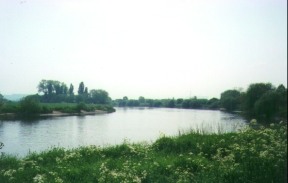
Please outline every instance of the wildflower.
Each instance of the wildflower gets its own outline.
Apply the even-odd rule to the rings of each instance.
[[[58,157],[56,157],[56,161],[58,164],[62,162],[62,160]]]
[[[11,169],[7,171],[4,173],[4,176],[8,176],[12,177],[12,175],[17,171],[15,170]]]
[[[152,163],[157,166],[158,166],[160,165],[156,162]]]
[[[55,177],[55,183],[63,183],[64,182],[61,178],[57,177],[56,179]]]
[[[23,171],[24,169],[25,168],[21,167],[17,170],[19,171]]]
[[[257,120],[256,119],[252,119],[250,122],[250,124],[254,126],[255,125],[257,125]]]
[[[44,183],[45,176],[43,175],[38,174],[33,178],[33,182],[40,183]]]

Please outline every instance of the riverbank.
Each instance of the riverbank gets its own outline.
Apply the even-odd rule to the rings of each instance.
[[[11,104],[6,104],[1,108],[0,113],[0,118],[3,119],[17,118],[26,117],[24,118],[31,117],[50,117],[65,116],[86,115],[93,115],[111,113],[117,111],[110,105],[93,104],[77,103],[79,104],[71,103],[42,103],[37,106],[37,112],[28,112],[22,108],[21,107],[18,103],[15,103]]]
[[[33,153],[22,159],[6,155],[0,156],[0,182],[98,182],[102,183],[107,182],[172,182],[232,182],[236,183],[249,182],[287,182],[287,123],[282,121],[279,125],[273,124],[266,128],[259,126],[254,119],[247,128],[238,132],[219,134],[203,134],[192,132],[175,137],[167,137],[163,134],[158,140],[151,144],[145,142],[139,143],[129,143],[129,141],[124,141],[121,145],[102,147],[91,146],[72,149],[55,148],[39,153]],[[1,151],[5,151],[5,147]]]
[[[55,117],[58,116],[66,116],[81,115],[92,115],[101,114],[105,114],[109,112],[101,110],[90,111],[88,112],[84,110],[80,110],[82,111],[79,113],[64,113],[59,111],[55,111],[55,110],[50,114],[41,114],[38,116],[48,116],[46,117],[51,116]]]

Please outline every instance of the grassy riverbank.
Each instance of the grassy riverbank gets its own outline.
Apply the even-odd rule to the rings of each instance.
[[[80,103],[41,103],[37,104],[37,112],[33,113],[29,113],[29,115],[50,114],[54,113],[52,112],[54,111],[58,111],[62,113],[72,114],[76,114],[81,112],[81,110],[84,110],[88,112],[99,111],[104,111],[109,113],[114,112],[115,112],[115,110],[111,105],[99,104],[86,104],[82,102]],[[0,115],[11,114],[22,115],[26,115],[25,111],[23,109],[19,103],[8,103],[10,104],[5,104],[0,110]]]
[[[203,134],[192,132],[176,137],[167,137],[163,134],[157,141],[152,144],[144,143],[131,143],[124,141],[121,145],[104,147],[90,146],[67,150],[59,148],[55,148],[41,153],[32,154],[23,159],[19,159],[8,155],[2,155],[0,159],[0,182],[54,182],[113,182],[117,183],[122,182],[172,182],[231,182],[235,183],[252,182],[287,182],[287,122],[282,122],[278,125],[271,124],[271,126],[266,128],[259,126],[253,120],[249,127],[236,133],[214,134]],[[5,151],[5,147],[1,150]]]

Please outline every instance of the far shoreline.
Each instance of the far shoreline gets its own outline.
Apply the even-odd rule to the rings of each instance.
[[[25,117],[53,117],[70,116],[75,116],[90,115],[107,114],[108,112],[109,111],[99,110],[92,111],[88,112],[83,110],[82,109],[80,113],[64,113],[59,111],[53,110],[53,112],[52,113],[44,114],[42,114],[44,113],[35,115],[27,116],[25,114]],[[16,113],[0,113],[0,118],[2,117],[6,118],[4,117],[21,117],[21,115],[19,115]]]

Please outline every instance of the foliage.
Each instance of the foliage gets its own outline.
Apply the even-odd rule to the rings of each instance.
[[[39,113],[41,112],[41,108],[40,103],[38,99],[38,95],[30,95],[20,100],[20,111],[26,115],[40,114]]]
[[[81,102],[77,104],[73,103],[40,103],[39,106],[40,112],[36,113],[29,113],[26,115],[32,115],[40,113],[43,114],[48,114],[53,112],[53,110],[58,111],[63,113],[74,114],[78,113],[82,110],[84,110],[88,112],[92,112],[96,110],[98,110],[107,111],[108,113],[115,112],[115,110],[111,105],[105,104],[106,105],[98,104],[87,104],[83,102]],[[14,113],[16,114],[23,113],[23,111],[20,106],[20,103],[12,103],[10,104],[5,104],[2,108],[1,112],[4,113]]]
[[[90,91],[91,98],[91,102],[97,104],[105,104],[109,103],[109,99],[110,100],[108,92],[107,92],[104,90],[99,90],[101,89],[97,90],[94,89]]]
[[[257,120],[252,120],[250,126],[236,133],[216,134],[201,134],[193,132],[176,137],[167,137],[163,134],[154,144],[149,144],[145,142],[139,143],[131,143],[126,140],[120,145],[104,147],[90,146],[73,149],[53,148],[44,152],[38,153],[33,153],[22,159],[7,155],[0,156],[0,177],[1,183],[12,182],[101,182],[109,182],[113,183],[124,182],[165,182],[169,183],[180,182],[221,182],[225,183],[260,182],[287,182],[287,123],[272,124],[266,128],[257,124]]]
[[[69,90],[69,95],[74,95],[74,87],[71,83],[69,88],[68,92]]]
[[[275,89],[273,85],[270,83],[252,83],[254,84],[250,84],[247,90],[246,94],[245,101],[244,105],[245,109],[251,111],[253,114],[254,112],[254,105],[262,96],[264,94],[267,92],[272,90]]]
[[[5,113],[16,113],[20,111],[20,107],[19,104],[13,103],[7,103],[3,105],[0,111],[0,112]]]
[[[279,93],[275,91],[270,91],[272,92],[268,92],[262,95],[261,98],[256,101],[254,105],[254,110],[257,115],[264,115],[269,118],[277,113],[278,110],[280,105],[281,99],[281,97]]]
[[[175,99],[174,98],[170,100],[169,100],[166,107],[170,108],[174,108],[175,106]]]
[[[222,107],[224,108],[228,111],[232,111],[239,108],[240,100],[239,101],[240,97],[240,92],[236,90],[226,90],[225,92],[221,93],[221,95],[220,102]]]
[[[82,82],[79,84],[78,93],[80,95],[84,94],[84,88],[85,90],[84,83]]]
[[[4,104],[4,99],[3,94],[2,96],[0,92],[0,110],[1,108]]]

